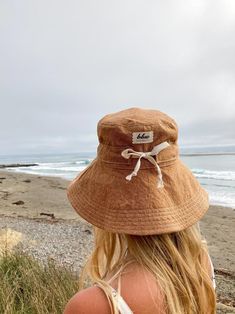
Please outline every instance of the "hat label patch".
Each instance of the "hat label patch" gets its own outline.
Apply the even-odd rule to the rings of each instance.
[[[153,131],[144,131],[142,132],[133,132],[132,135],[132,143],[135,144],[145,143],[149,143],[153,142]]]

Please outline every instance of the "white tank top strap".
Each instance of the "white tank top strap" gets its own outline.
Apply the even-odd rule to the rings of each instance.
[[[111,289],[114,300],[115,300],[120,314],[133,314],[133,313],[127,304],[119,293],[113,287],[109,285]],[[93,284],[102,289],[98,283],[97,282]]]
[[[120,275],[121,273],[127,265],[133,262],[133,261],[129,260],[126,264],[123,264],[113,276],[108,280],[106,282],[109,286],[111,288],[112,294],[116,303],[120,314],[133,314],[133,313],[126,302],[125,301],[122,297],[120,293],[121,289],[121,277]],[[110,282],[117,278],[118,280],[118,291],[111,286],[110,284]],[[98,282],[97,284],[96,282],[95,285],[99,286]]]
[[[120,314],[133,314],[133,313],[127,304],[119,293],[112,287],[111,286],[113,296],[117,303],[117,304]]]

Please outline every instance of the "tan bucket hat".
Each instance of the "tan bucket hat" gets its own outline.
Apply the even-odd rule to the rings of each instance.
[[[98,121],[97,130],[99,142],[96,158],[67,186],[67,196],[71,204],[78,214],[93,225],[111,232],[141,235],[159,234],[180,231],[196,223],[205,213],[209,207],[208,194],[202,187],[190,170],[179,158],[179,154],[177,142],[178,136],[178,128],[176,122],[169,116],[157,110],[137,108],[135,107],[106,115]]]

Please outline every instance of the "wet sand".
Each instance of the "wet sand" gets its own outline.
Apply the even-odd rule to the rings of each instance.
[[[0,170],[0,218],[3,223],[5,217],[25,218],[40,222],[56,222],[73,223],[77,221],[83,221],[73,209],[67,200],[66,191],[69,181],[59,178],[25,174],[12,171]],[[225,304],[235,307],[235,239],[235,209],[219,206],[210,206],[209,210],[200,222],[201,229],[203,234],[207,240],[211,257],[215,268],[217,285],[217,293],[219,301]],[[225,312],[221,311],[221,313],[231,313],[232,309],[225,309]]]

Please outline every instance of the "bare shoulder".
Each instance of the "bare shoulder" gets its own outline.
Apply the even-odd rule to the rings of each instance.
[[[95,286],[82,290],[74,295],[68,302],[65,307],[63,314],[95,314],[100,313],[105,314],[109,314],[111,313],[108,301],[103,291],[98,287]]]
[[[162,313],[164,306],[164,296],[160,287],[156,280],[155,276],[152,273],[142,266],[136,263],[131,263],[122,271],[121,280],[121,294],[124,299],[129,306],[132,311],[137,314],[141,313],[147,313],[145,314],[154,313]],[[118,289],[118,280],[116,279],[110,283],[113,288]]]

